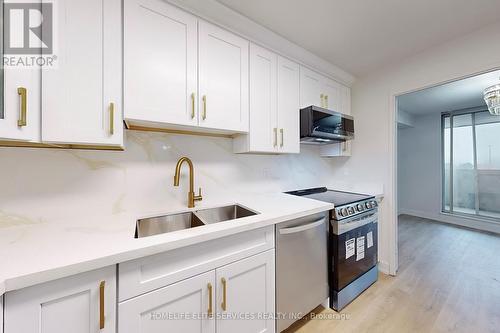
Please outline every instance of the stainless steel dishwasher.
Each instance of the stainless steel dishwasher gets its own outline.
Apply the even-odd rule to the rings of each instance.
[[[276,225],[276,291],[277,331],[281,332],[301,317],[305,315],[322,303],[328,298],[328,273],[327,250],[327,213],[321,213],[281,223]]]

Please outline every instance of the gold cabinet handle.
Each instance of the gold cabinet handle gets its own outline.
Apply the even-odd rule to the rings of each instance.
[[[18,127],[22,127],[27,125],[27,89],[23,87],[18,87],[17,91],[19,96],[20,96],[20,116],[18,120]]]
[[[276,128],[273,129],[274,133],[274,147],[277,147],[278,135],[277,131],[279,130]]]
[[[202,98],[203,102],[203,110],[202,119],[205,120],[207,115],[207,99],[205,94]]]
[[[109,108],[109,131],[110,135],[114,135],[114,114],[115,106],[113,102],[111,102]]]
[[[328,95],[325,95],[324,100],[325,98],[325,108],[328,108],[328,103],[329,105],[328,100]]]
[[[221,305],[222,310],[225,311],[226,311],[227,307],[227,282],[225,278],[221,278],[221,281],[223,289],[223,299]]]
[[[282,127],[280,130],[281,140],[280,147],[283,148],[284,146],[284,130]]]
[[[209,297],[209,301],[208,308],[207,312],[209,317],[212,317],[213,313],[213,288],[211,283],[208,283],[207,286]]]
[[[104,297],[105,287],[105,281],[101,281],[99,289],[99,327],[101,330],[104,329],[105,325],[105,318],[104,314],[105,310],[104,305],[105,301]]]
[[[191,96],[192,105],[191,112],[191,119],[194,119],[195,115],[195,93],[192,93]]]
[[[324,94],[320,94],[321,103],[321,107],[324,107]]]

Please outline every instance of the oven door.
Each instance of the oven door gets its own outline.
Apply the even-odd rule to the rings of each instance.
[[[352,282],[375,266],[378,259],[377,254],[378,230],[378,212],[375,210],[345,221],[331,221],[329,235],[329,273],[329,279],[330,287],[337,291],[341,290]]]

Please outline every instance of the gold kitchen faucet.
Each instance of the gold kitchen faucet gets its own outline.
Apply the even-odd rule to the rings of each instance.
[[[202,199],[201,188],[199,188],[199,194],[195,196],[194,189],[194,169],[192,161],[187,157],[181,157],[178,161],[176,167],[174,178],[174,186],[179,186],[180,174],[181,167],[184,162],[187,162],[189,169],[189,181],[188,204],[188,208],[193,208],[195,201],[201,201]]]

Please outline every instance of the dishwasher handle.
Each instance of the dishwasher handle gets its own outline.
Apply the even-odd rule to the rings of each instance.
[[[325,219],[324,217],[320,219],[310,223],[294,227],[291,227],[279,229],[279,233],[283,235],[288,234],[292,234],[302,232],[319,226],[325,223]]]

